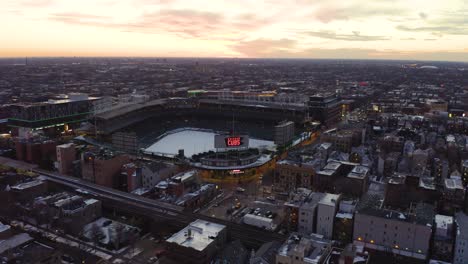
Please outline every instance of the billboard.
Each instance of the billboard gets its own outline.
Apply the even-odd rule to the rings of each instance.
[[[246,135],[235,135],[237,136],[229,135],[215,135],[215,140],[214,144],[215,148],[225,148],[223,149],[230,148],[248,148],[249,144],[249,137]]]

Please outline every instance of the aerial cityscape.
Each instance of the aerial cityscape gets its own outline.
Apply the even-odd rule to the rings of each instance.
[[[0,264],[140,263],[159,264],[468,264],[468,30],[466,1],[347,1],[254,1],[112,0],[104,1],[27,0],[1,2],[2,36],[7,36],[0,47]]]

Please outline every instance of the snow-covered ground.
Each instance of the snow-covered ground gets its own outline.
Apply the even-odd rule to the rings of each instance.
[[[145,149],[146,152],[158,154],[177,155],[179,149],[184,149],[185,156],[190,158],[193,155],[211,150],[215,151],[214,144],[214,138],[216,134],[214,131],[196,129],[188,128],[180,129],[166,133],[166,135],[160,138],[156,143]],[[275,147],[275,145],[272,141],[249,138],[249,147],[254,148],[267,148],[271,149]]]

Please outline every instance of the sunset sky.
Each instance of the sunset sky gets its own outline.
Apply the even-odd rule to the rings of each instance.
[[[97,0],[0,0],[0,57],[47,56],[146,56],[169,57],[218,57],[309,58],[380,59],[411,59],[468,61],[468,0],[274,0]]]

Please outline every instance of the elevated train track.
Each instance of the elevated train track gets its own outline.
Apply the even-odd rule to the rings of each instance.
[[[162,220],[166,223],[170,223],[174,227],[181,228],[187,225],[196,219],[201,219],[227,226],[230,238],[234,240],[238,239],[244,243],[247,247],[257,248],[264,243],[276,240],[281,241],[287,238],[285,235],[266,231],[228,221],[186,211],[181,207],[146,198],[94,184],[78,179],[60,175],[38,169],[33,169],[33,171],[41,175],[49,181],[74,188],[78,188],[97,196],[106,205],[128,213],[136,214],[149,217],[155,220]]]

